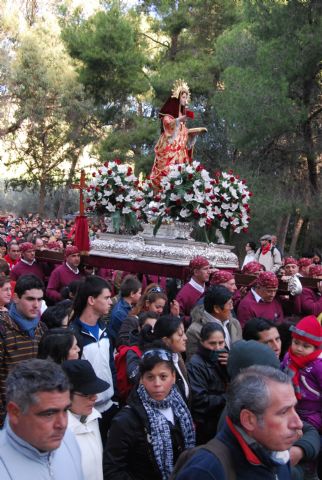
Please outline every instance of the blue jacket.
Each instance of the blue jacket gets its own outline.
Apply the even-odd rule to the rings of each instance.
[[[234,461],[236,476],[236,480],[291,480],[291,477],[289,464],[283,465],[276,464],[267,456],[261,458],[261,464],[252,464],[246,457],[237,439],[231,431],[226,422],[225,423],[222,430],[217,434],[217,438],[223,442],[231,451],[231,454]],[[194,480],[198,478],[204,480],[227,480],[221,462],[217,456],[201,448],[196,454],[192,456],[176,477],[176,480]]]
[[[110,339],[115,347],[116,339],[123,321],[127,318],[132,308],[132,306],[121,297],[114,306],[111,312],[110,320],[108,328]]]
[[[14,433],[7,422],[4,428],[0,433],[0,476],[1,480],[12,480],[33,479],[50,480],[57,479],[80,480],[84,480],[81,464],[81,454],[74,435],[67,429],[63,439],[59,448],[51,452],[41,452],[19,437]]]

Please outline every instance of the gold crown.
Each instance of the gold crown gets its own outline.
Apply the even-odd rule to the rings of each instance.
[[[179,99],[180,93],[184,92],[187,93],[187,104],[189,103],[191,99],[190,96],[190,92],[189,88],[187,84],[184,80],[180,79],[179,79],[174,82],[172,92],[172,98],[176,98]]]

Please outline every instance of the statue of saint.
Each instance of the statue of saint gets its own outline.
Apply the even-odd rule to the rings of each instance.
[[[174,84],[172,94],[161,108],[159,114],[161,121],[161,134],[155,148],[155,158],[150,177],[154,185],[158,188],[162,176],[168,173],[170,165],[183,163],[192,158],[192,152],[196,137],[197,132],[193,131],[190,133],[186,126],[186,122],[188,118],[194,119],[194,113],[186,108],[190,100],[190,93],[188,85],[182,80],[177,80]],[[201,129],[191,129],[195,131]]]

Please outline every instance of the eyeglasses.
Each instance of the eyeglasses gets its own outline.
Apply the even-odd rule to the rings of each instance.
[[[160,359],[161,360],[171,362],[173,361],[172,354],[173,353],[166,351],[168,350],[160,349],[154,349],[144,352],[141,358],[142,360],[154,357],[155,358],[156,357]]]
[[[163,293],[164,291],[161,287],[157,286],[158,287],[154,287],[149,290],[149,293],[153,292],[154,293]]]

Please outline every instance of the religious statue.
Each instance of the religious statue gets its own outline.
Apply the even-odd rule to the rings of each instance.
[[[190,101],[190,93],[188,85],[182,80],[177,80],[174,84],[172,94],[159,111],[159,116],[161,120],[161,134],[155,148],[155,158],[150,177],[153,183],[157,188],[160,183],[161,177],[168,172],[170,165],[183,163],[192,159],[193,146],[196,140],[196,135],[202,131],[206,131],[206,129],[187,129],[186,122],[188,118],[193,119],[195,114],[186,108]]]

